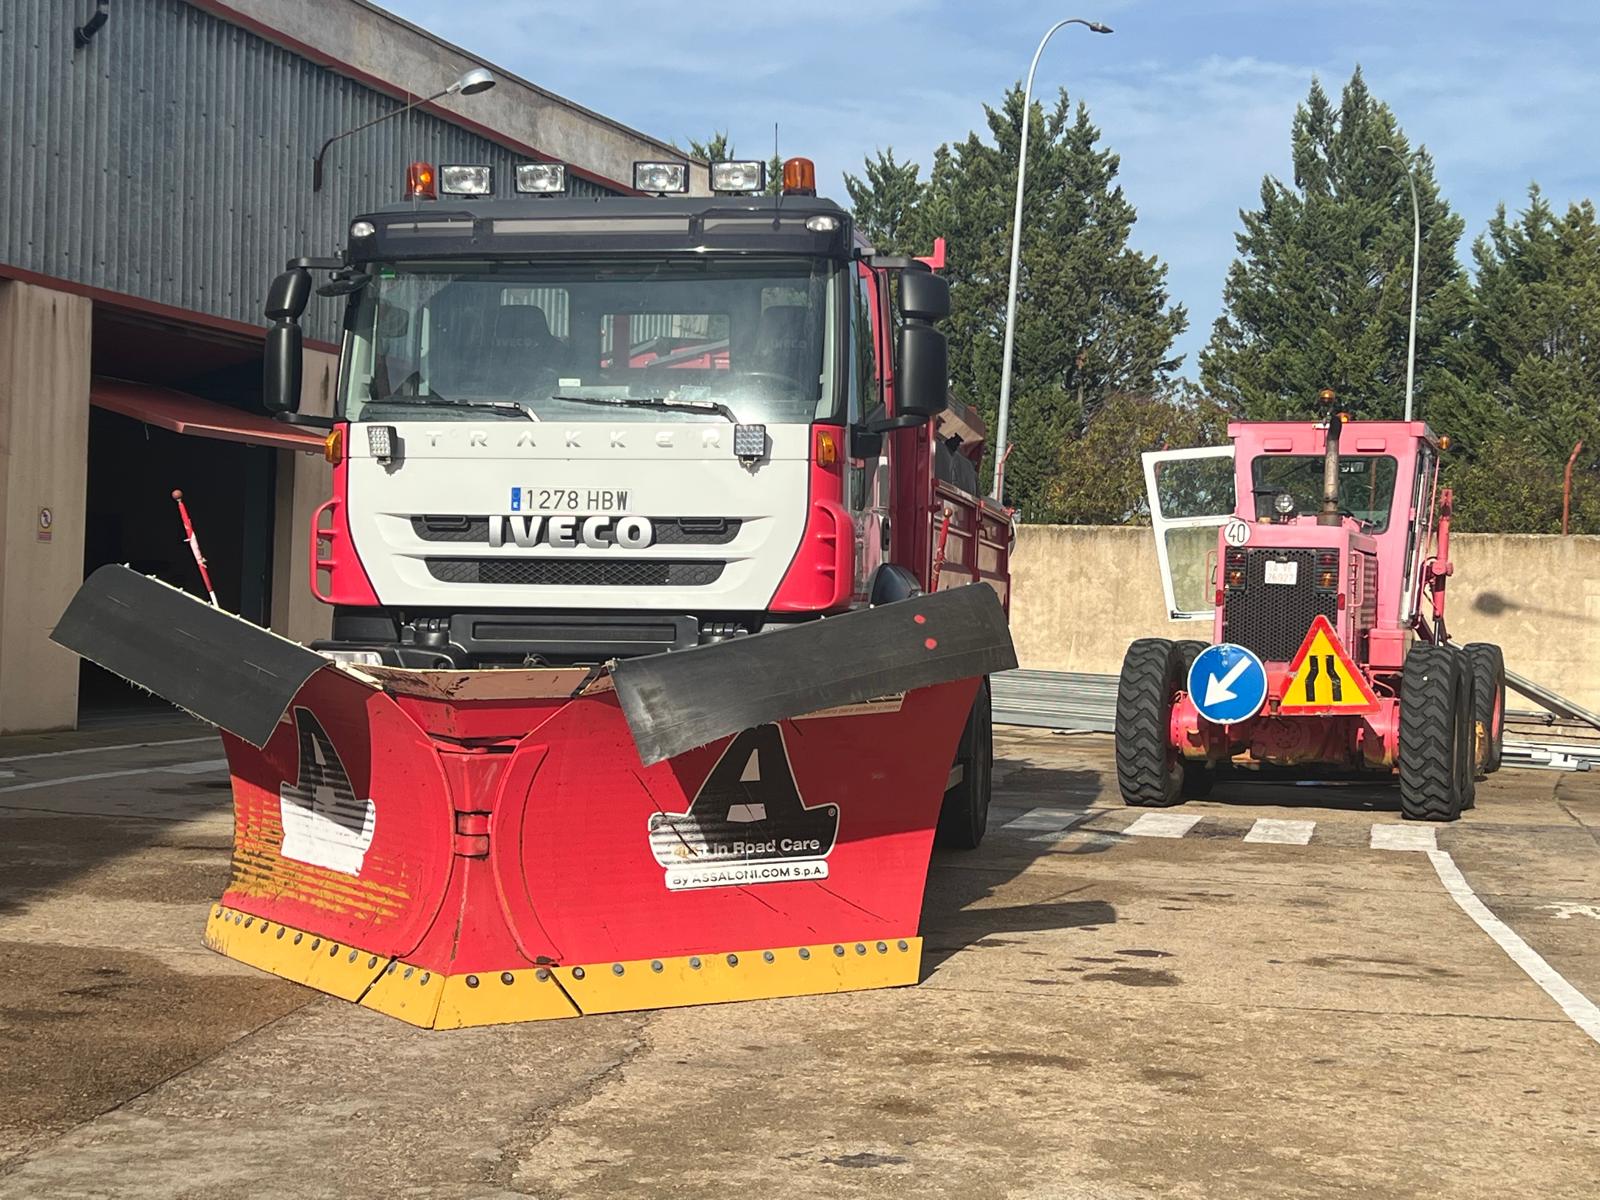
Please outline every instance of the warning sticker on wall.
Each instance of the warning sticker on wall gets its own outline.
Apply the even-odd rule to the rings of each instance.
[[[795,781],[780,727],[768,724],[737,735],[729,744],[684,814],[652,813],[647,826],[652,853],[664,870],[669,891],[824,879],[828,876],[828,857],[836,840],[839,814],[836,805],[805,806]]]
[[[1375,711],[1380,707],[1376,696],[1341,644],[1326,616],[1318,614],[1290,666],[1290,679],[1279,706],[1281,713],[1358,713]]]

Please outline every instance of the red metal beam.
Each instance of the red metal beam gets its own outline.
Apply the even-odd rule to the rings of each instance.
[[[265,416],[233,408],[178,391],[96,376],[91,383],[91,404],[179,434],[307,452],[322,452],[325,437],[314,431],[279,422]]]

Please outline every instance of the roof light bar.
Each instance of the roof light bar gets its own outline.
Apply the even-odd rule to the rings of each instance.
[[[493,171],[490,165],[441,165],[438,174],[439,190],[446,194],[460,196],[477,197],[493,195]]]
[[[633,163],[634,189],[643,192],[661,194],[680,194],[688,192],[688,165],[681,162],[646,161]]]
[[[758,160],[736,161],[735,160],[713,161],[710,166],[711,191],[721,194],[750,194],[764,191],[766,184],[764,163]]]
[[[524,194],[560,194],[566,191],[566,167],[563,163],[537,162],[518,164],[515,169],[514,187],[517,192]]]

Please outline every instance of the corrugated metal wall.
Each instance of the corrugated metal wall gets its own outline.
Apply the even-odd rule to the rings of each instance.
[[[183,308],[259,325],[265,287],[287,258],[299,254],[332,254],[342,243],[350,214],[398,199],[408,161],[491,162],[500,185],[508,183],[516,154],[448,123],[416,111],[337,143],[329,152],[324,190],[312,193],[312,156],[325,137],[396,109],[400,103],[177,0],[119,0],[92,46],[75,52],[72,31],[94,9],[90,0],[0,0],[0,263]],[[318,300],[307,321],[309,335],[334,340],[339,305]],[[599,194],[604,189],[574,178],[575,194]]]

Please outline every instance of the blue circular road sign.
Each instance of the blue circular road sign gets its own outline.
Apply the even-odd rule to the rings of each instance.
[[[1190,669],[1187,682],[1189,694],[1200,716],[1215,724],[1232,724],[1247,720],[1258,712],[1266,700],[1268,683],[1265,669],[1257,654],[1239,645],[1224,643],[1210,646],[1197,655]]]

